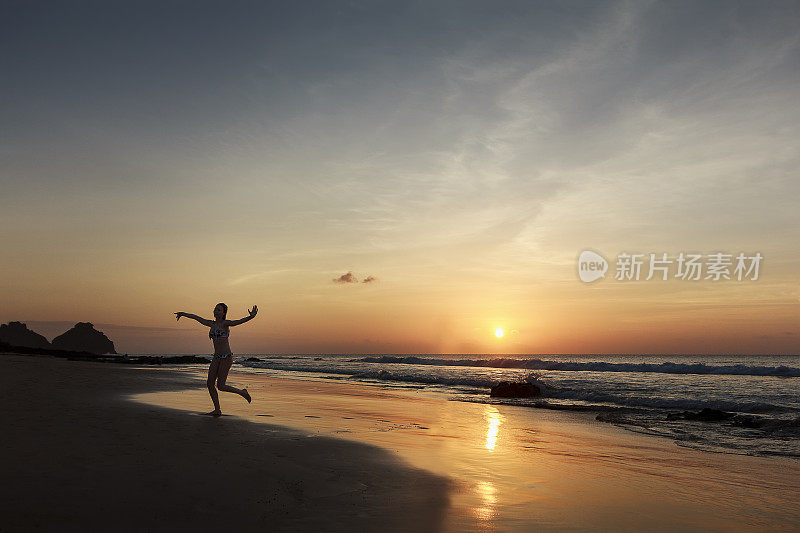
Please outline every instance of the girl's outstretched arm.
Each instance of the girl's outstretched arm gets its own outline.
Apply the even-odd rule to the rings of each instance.
[[[212,326],[215,322],[212,320],[205,319],[197,315],[192,314],[183,312],[176,312],[176,320],[178,320],[182,317],[190,318],[206,326]]]
[[[227,326],[234,326],[239,325],[248,321],[254,318],[258,312],[258,308],[254,305],[252,309],[248,310],[249,316],[238,320],[229,320],[225,321]]]

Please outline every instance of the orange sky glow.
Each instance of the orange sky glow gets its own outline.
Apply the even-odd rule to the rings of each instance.
[[[723,40],[680,23],[664,42],[660,6],[604,4],[498,21],[432,7],[423,26],[408,12],[387,28],[363,23],[360,12],[302,16],[289,9],[278,18],[266,6],[247,13],[228,11],[219,36],[176,24],[166,9],[165,24],[143,30],[126,16],[87,28],[77,40],[56,31],[9,36],[19,46],[3,60],[0,224],[0,321],[20,320],[51,339],[79,321],[92,322],[114,340],[120,353],[211,353],[206,329],[171,313],[183,311],[210,317],[217,301],[229,304],[229,318],[241,318],[257,303],[258,318],[233,330],[230,344],[236,353],[737,354],[800,354],[800,192],[798,138],[800,82],[796,30],[788,21],[748,19],[747,30]],[[764,257],[758,280],[615,280],[614,261],[620,253],[760,253]],[[576,260],[582,250],[597,250],[612,264],[605,278],[588,284],[578,278]],[[196,17],[217,21],[207,5]]]

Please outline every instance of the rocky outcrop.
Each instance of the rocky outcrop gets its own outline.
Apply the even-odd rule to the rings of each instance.
[[[698,412],[685,411],[677,413],[667,413],[667,421],[685,420],[703,422],[719,422],[728,421],[734,426],[751,429],[763,428],[769,424],[769,420],[756,415],[738,414],[709,408],[705,408]]]
[[[76,324],[73,328],[53,339],[52,346],[58,349],[76,351],[83,351],[95,354],[116,354],[113,342],[105,336],[102,332],[95,330],[92,323],[84,322]]]
[[[541,395],[541,391],[539,387],[531,383],[525,382],[516,382],[502,381],[492,387],[490,395],[492,397],[511,398],[527,398]]]
[[[16,321],[12,321],[7,324],[0,325],[0,340],[12,346],[17,346],[35,348],[50,348],[51,344],[45,337],[31,330],[23,323]]]

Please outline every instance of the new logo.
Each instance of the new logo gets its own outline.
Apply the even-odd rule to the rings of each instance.
[[[605,277],[608,268],[608,263],[606,259],[597,253],[589,250],[585,250],[580,253],[578,260],[578,275],[582,282],[589,283]]]

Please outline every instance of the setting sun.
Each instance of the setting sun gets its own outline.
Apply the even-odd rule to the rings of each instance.
[[[503,329],[498,327],[498,328],[495,329],[494,333],[497,338],[502,338],[504,335],[504,331]]]

